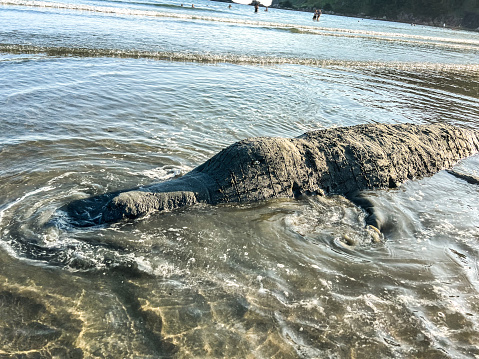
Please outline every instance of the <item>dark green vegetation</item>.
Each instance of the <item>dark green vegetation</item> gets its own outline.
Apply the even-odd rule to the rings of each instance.
[[[329,12],[346,15],[382,18],[389,20],[401,21],[415,23],[424,23],[432,25],[460,26],[471,29],[475,29],[479,28],[479,0],[279,0],[280,7],[298,10],[309,10],[321,8],[325,12]]]

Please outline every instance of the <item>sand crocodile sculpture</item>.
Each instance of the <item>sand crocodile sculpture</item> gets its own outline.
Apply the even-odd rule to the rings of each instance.
[[[409,124],[367,124],[348,127],[340,127],[309,132],[295,138],[277,138],[263,137],[246,139],[231,145],[182,177],[140,188],[110,194],[106,197],[90,199],[90,203],[78,206],[78,203],[69,205],[70,211],[84,217],[85,208],[91,208],[91,202],[100,203],[98,215],[87,214],[96,224],[136,218],[154,212],[170,211],[180,207],[201,203],[214,204],[233,202],[248,202],[279,198],[295,198],[305,195],[324,195],[337,194],[345,196],[369,212],[368,203],[357,194],[366,189],[394,188],[408,180],[430,176],[444,169],[450,169],[458,160],[475,154],[479,149],[479,133],[473,130],[460,128],[446,124],[417,125]],[[475,177],[450,171],[455,175],[471,182],[478,181]],[[370,212],[367,223],[380,227]]]

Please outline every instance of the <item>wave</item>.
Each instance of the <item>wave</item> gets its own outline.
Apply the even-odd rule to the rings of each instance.
[[[126,50],[116,49],[61,47],[55,47],[9,44],[0,44],[0,53],[17,54],[36,54],[57,57],[107,57],[116,58],[147,59],[176,62],[193,62],[211,64],[228,63],[232,64],[265,66],[284,65],[300,65],[327,68],[356,69],[387,69],[417,71],[454,72],[466,73],[479,75],[479,64],[430,63],[426,62],[392,62],[370,61],[359,61],[294,57],[259,56],[236,54],[192,53],[188,52],[154,51]],[[8,58],[2,61],[13,61]]]
[[[205,16],[198,15],[197,13],[186,13],[164,12],[153,10],[145,10],[107,6],[98,6],[82,4],[72,4],[53,2],[30,0],[0,0],[0,5],[21,6],[70,10],[96,12],[101,13],[118,15],[162,17],[176,18],[186,20],[200,20],[233,23],[244,24],[249,25],[268,24],[271,26],[284,26],[279,23],[271,23],[228,18]],[[165,6],[172,8],[181,8],[181,6]],[[195,11],[200,11],[205,9],[195,8]],[[159,5],[152,4],[152,5],[159,6]]]
[[[80,237],[75,238],[75,227],[71,224],[67,214],[60,209],[54,211],[55,203],[60,199],[61,189],[53,186],[47,186],[30,191],[12,202],[0,207],[0,247],[12,257],[23,260],[32,265],[54,267],[60,266],[73,271],[99,271],[110,270],[121,271],[128,274],[150,273],[151,269],[148,262],[125,249],[125,246],[120,243],[105,243],[100,240]],[[96,231],[108,230],[97,226]],[[113,227],[110,231],[116,230]]]
[[[279,30],[286,31],[295,34],[305,34],[336,37],[347,38],[359,38],[371,40],[390,42],[411,44],[412,45],[425,45],[461,50],[479,50],[479,41],[467,39],[438,38],[429,36],[407,35],[396,33],[389,33],[368,31],[341,29],[334,29],[310,27],[296,27],[284,26],[279,28]]]
[[[195,13],[164,12],[153,10],[144,10],[118,7],[108,6],[97,6],[82,4],[69,4],[63,3],[32,0],[0,0],[0,5],[27,6],[33,7],[62,9],[78,11],[85,11],[116,15],[133,16],[162,17],[174,18],[184,20],[198,20],[220,22],[246,26],[256,26],[289,31],[293,33],[303,33],[326,36],[333,36],[363,38],[374,40],[394,41],[431,44],[436,46],[455,47],[467,49],[479,50],[479,39],[452,38],[443,36],[439,37],[418,35],[401,33],[383,32],[354,29],[333,28],[314,26],[300,26],[296,24],[290,24],[223,17],[203,16]]]

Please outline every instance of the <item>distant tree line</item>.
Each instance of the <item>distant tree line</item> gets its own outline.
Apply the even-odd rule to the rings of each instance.
[[[390,20],[409,21],[413,22],[416,20],[421,23],[434,22],[444,22],[451,26],[462,26],[475,29],[479,27],[479,0],[279,0],[280,7],[301,10],[307,10],[319,8],[326,12],[332,12],[345,15],[366,16],[381,18],[385,17]]]

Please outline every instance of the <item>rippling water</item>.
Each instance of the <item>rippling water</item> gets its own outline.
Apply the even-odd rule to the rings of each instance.
[[[109,226],[81,227],[63,209],[75,200],[165,180],[186,173],[232,142],[251,136],[295,137],[309,130],[366,123],[424,123],[445,122],[479,130],[479,37],[477,33],[327,15],[313,23],[311,14],[271,9],[254,14],[252,7],[201,0],[189,4],[173,1],[46,1],[0,0],[0,357],[10,358],[157,358],[161,357],[294,358],[467,358],[479,356],[479,212],[479,188],[442,172],[430,178],[408,183],[396,190],[365,192],[386,222],[382,240],[365,227],[363,211],[341,197],[278,200],[242,205],[197,206]],[[477,175],[478,156],[460,162],[461,171]]]

